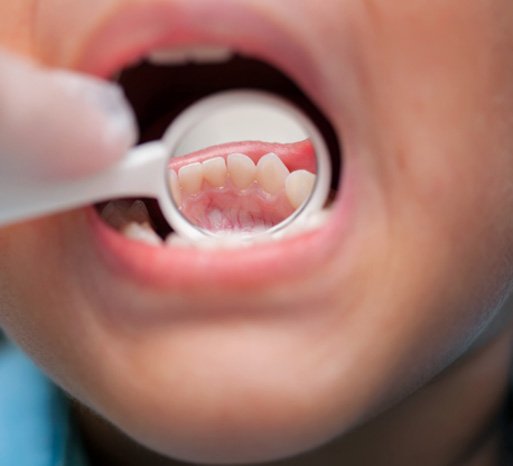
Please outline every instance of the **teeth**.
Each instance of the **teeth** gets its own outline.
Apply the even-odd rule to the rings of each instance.
[[[254,182],[257,169],[252,159],[244,154],[238,153],[228,155],[227,160],[227,169],[234,185],[240,189],[244,189],[250,186]]]
[[[175,171],[171,169],[169,172],[169,183],[171,194],[175,202],[178,207],[181,203],[182,199],[178,176]]]
[[[150,245],[157,246],[162,245],[162,240],[155,232],[148,223],[141,224],[134,222],[130,223],[121,229],[122,233],[127,237],[131,239],[143,242]]]
[[[195,47],[186,47],[171,49],[162,48],[154,51],[149,55],[148,59],[152,64],[159,65],[174,65],[185,64],[189,62],[199,63],[222,63],[228,61],[234,54],[232,50],[226,47],[210,46],[197,46]]]
[[[250,241],[244,240],[244,238],[239,236],[227,233],[226,235],[220,235],[216,237],[207,238],[198,242],[197,245],[200,249],[210,250],[223,249],[239,249],[251,246],[252,242]]]
[[[192,246],[192,243],[188,240],[184,238],[181,237],[175,233],[170,233],[167,237],[165,241],[165,245],[167,246],[184,247],[188,247]]]
[[[172,233],[166,238],[165,242],[166,246],[186,248],[194,248],[204,250],[229,249],[238,249],[251,246],[254,241],[248,241],[248,239],[236,234],[232,234],[227,231],[225,235],[211,236],[213,237],[207,236],[201,239],[196,239],[193,243],[189,240],[182,238],[175,233]]]
[[[129,222],[146,223],[150,224],[150,217],[147,209],[143,201],[137,200],[133,202],[125,200],[110,201],[103,209],[100,216],[111,226],[119,230],[126,226]]]
[[[184,166],[179,169],[178,176],[181,186],[184,192],[189,195],[198,193],[201,189],[203,180],[203,167],[201,163],[196,162],[191,164]]]
[[[275,240],[280,240],[280,239],[298,234],[308,231],[312,231],[325,225],[328,221],[332,212],[330,209],[322,209],[321,211],[315,212],[311,214],[305,218],[297,219],[293,224],[289,225],[287,229],[276,232],[273,238]]]
[[[285,181],[285,189],[287,197],[292,206],[297,209],[308,199],[312,192],[315,184],[316,176],[313,174],[305,170],[297,170],[288,175]]]
[[[196,47],[191,50],[192,60],[197,63],[220,63],[228,61],[233,55],[233,51],[229,48],[223,47],[206,46],[204,47]]]
[[[183,194],[194,195],[201,191],[204,179],[213,187],[219,188],[224,186],[228,175],[234,186],[239,189],[246,189],[256,181],[263,190],[273,195],[280,193],[284,188],[289,201],[294,208],[301,206],[311,194],[315,184],[316,176],[305,170],[298,170],[290,172],[280,158],[274,152],[263,155],[256,166],[251,158],[242,153],[234,153],[227,156],[226,160],[222,157],[216,157],[200,162],[194,162],[180,168],[177,176],[175,170],[170,170],[169,181],[171,192],[177,204],[181,204]]]
[[[227,171],[226,163],[223,157],[216,157],[211,159],[210,159],[203,162],[203,173],[204,177],[209,184],[214,187],[223,187],[225,182]]]
[[[284,183],[290,172],[280,158],[274,153],[270,153],[261,157],[257,165],[257,169],[256,178],[261,187],[270,194],[276,194],[284,189]]]
[[[252,242],[245,241],[238,236],[227,232],[226,235],[221,235],[213,237],[206,236],[201,239],[196,239],[193,243],[192,241],[181,237],[175,233],[169,234],[165,241],[165,245],[168,246],[186,248],[193,248],[206,250],[225,249],[236,249],[245,246],[250,246]]]
[[[154,51],[149,55],[148,59],[150,63],[157,65],[163,65],[184,64],[188,62],[189,54],[187,50],[183,49],[159,49]]]

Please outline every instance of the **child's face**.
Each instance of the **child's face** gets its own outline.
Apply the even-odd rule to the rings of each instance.
[[[176,31],[180,37],[207,44],[215,41],[269,56],[292,75],[332,121],[344,148],[342,184],[331,219],[317,233],[236,252],[162,250],[129,241],[118,235],[105,237],[86,208],[7,229],[0,232],[0,323],[64,388],[142,443],[169,455],[197,461],[262,460],[303,451],[342,433],[426,381],[462,353],[493,316],[509,285],[513,247],[513,59],[513,1],[397,0],[393,1],[227,0],[22,0],[0,6],[0,31],[6,31],[2,45],[48,64],[90,70],[103,69],[141,45],[161,38],[162,31]]]

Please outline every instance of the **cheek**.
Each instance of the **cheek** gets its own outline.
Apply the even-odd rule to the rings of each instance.
[[[80,312],[75,312],[83,306],[84,299],[80,295],[74,284],[75,273],[68,265],[60,250],[61,238],[60,228],[54,222],[43,220],[20,226],[0,230],[0,250],[2,251],[0,263],[0,326],[38,362],[51,373],[60,374],[62,367],[66,366],[73,367],[80,359],[80,355],[75,354],[76,343],[86,336]]]
[[[479,2],[470,2],[464,11],[445,2],[434,2],[429,15],[421,14],[423,1],[407,5],[400,1],[390,8],[382,8],[375,2],[366,2],[355,8],[355,18],[360,18],[359,40],[354,43],[359,59],[359,120],[362,152],[358,155],[375,178],[374,182],[386,213],[386,225],[392,247],[391,262],[403,262],[401,275],[425,275],[428,282],[431,268],[441,278],[434,290],[454,287],[460,293],[462,302],[470,295],[469,309],[493,301],[509,283],[513,234],[511,181],[513,141],[513,68],[509,51],[513,46],[512,28],[504,26],[513,18],[511,2],[497,1],[494,8]],[[380,22],[381,28],[362,27]]]

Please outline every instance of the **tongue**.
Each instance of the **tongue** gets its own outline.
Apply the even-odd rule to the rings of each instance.
[[[198,227],[214,232],[225,231],[249,232],[265,230],[283,221],[295,211],[309,195],[315,182],[316,162],[313,147],[308,139],[297,143],[281,144],[248,141],[214,146],[184,156],[171,159],[170,166],[170,184],[175,201],[186,218]]]

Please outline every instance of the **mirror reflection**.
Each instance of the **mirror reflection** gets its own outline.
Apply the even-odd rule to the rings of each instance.
[[[201,229],[214,233],[248,233],[265,231],[285,221],[307,202],[315,188],[317,167],[315,151],[307,132],[289,113],[282,109],[256,103],[213,109],[187,129],[174,146],[169,165],[169,186],[173,201],[188,222]]]

